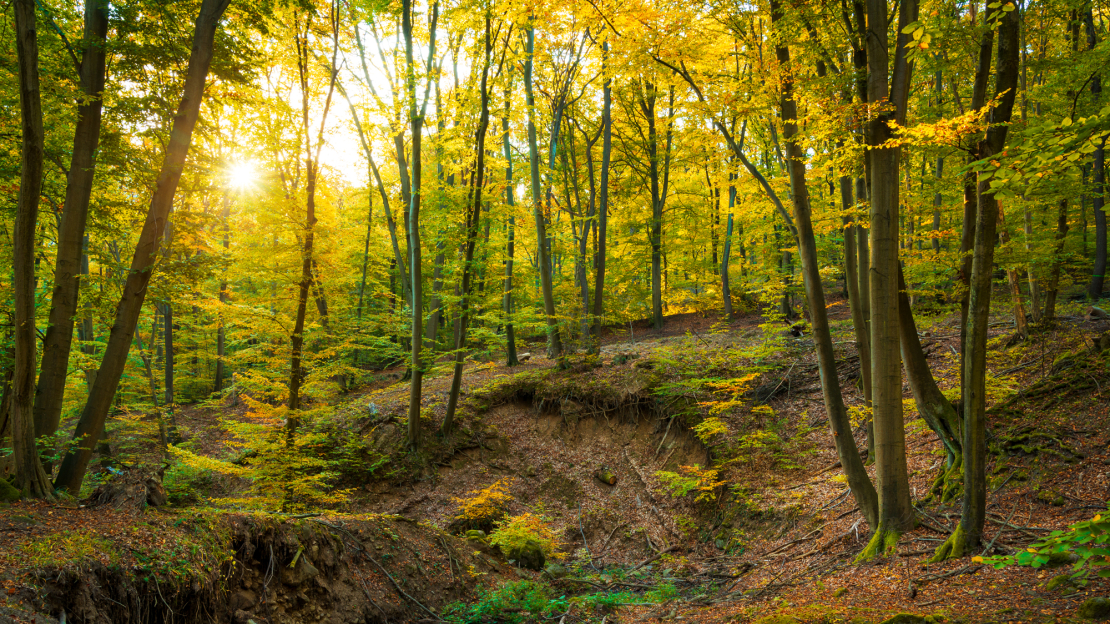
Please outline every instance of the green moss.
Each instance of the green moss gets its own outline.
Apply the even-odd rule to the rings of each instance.
[[[21,492],[7,481],[6,479],[0,479],[0,502],[11,502],[18,501],[21,497]]]
[[[27,558],[26,563],[31,567],[59,567],[69,564],[80,564],[105,558],[110,562],[118,561],[118,554],[110,541],[104,538],[92,535],[86,532],[72,531],[63,531],[58,533],[42,536],[23,545],[19,551]]]
[[[957,525],[956,529],[942,545],[938,547],[934,555],[928,560],[933,563],[940,562],[949,559],[961,558],[967,555],[965,534],[961,524]]]
[[[855,564],[873,560],[874,558],[894,553],[898,542],[901,536],[901,532],[893,530],[887,529],[885,523],[881,522],[879,528],[872,536],[868,544],[855,560]]]

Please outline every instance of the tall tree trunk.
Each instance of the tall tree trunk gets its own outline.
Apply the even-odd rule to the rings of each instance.
[[[611,77],[607,74],[603,87],[602,130],[602,156],[600,165],[598,207],[597,244],[594,262],[595,277],[591,334],[592,338],[591,352],[596,353],[600,351],[600,328],[604,309],[603,305],[605,280],[609,187],[609,180],[612,140],[612,125],[611,110],[612,106]],[[609,45],[606,40],[603,44],[603,70],[607,67]]]
[[[728,213],[721,260],[720,275],[725,320],[731,321],[733,313],[731,289],[729,272],[730,266],[731,247],[734,225],[734,212],[736,196],[736,186],[730,183],[728,192]],[[729,173],[730,181],[734,180],[734,174]]]
[[[536,224],[537,250],[541,287],[547,324],[548,344],[548,355],[561,361],[563,352],[555,306],[552,281],[552,268],[546,221],[543,208],[543,196],[540,182],[539,161],[535,120],[536,115],[532,76],[535,40],[534,14],[529,19],[526,31],[526,59],[524,69],[524,79],[528,120],[528,133],[533,209]],[[557,119],[552,128],[558,128]]]
[[[1095,225],[1095,256],[1091,279],[1088,285],[1087,295],[1090,300],[1096,300],[1102,295],[1107,267],[1107,219],[1105,211],[1105,145],[1106,141],[1105,136],[1098,145],[1092,155],[1093,188],[1091,193],[1093,201],[1093,210]],[[1093,19],[1092,3],[1087,3],[1083,20],[1086,32],[1088,50],[1094,50],[1099,43],[1096,29]],[[1101,106],[1101,74],[1095,74],[1090,81],[1090,90],[1093,100]]]
[[[295,24],[295,41],[298,71],[302,96],[302,130],[304,139],[306,174],[306,203],[303,239],[301,253],[301,275],[298,287],[297,306],[293,331],[290,337],[291,347],[291,361],[288,385],[289,389],[288,406],[289,412],[286,422],[287,445],[291,445],[293,437],[300,422],[298,413],[301,408],[300,390],[303,382],[303,347],[309,292],[315,282],[314,269],[314,239],[316,222],[316,194],[319,170],[319,154],[323,144],[323,135],[338,72],[336,62],[338,52],[339,4],[333,1],[330,10],[333,51],[329,72],[329,85],[314,147],[309,120],[310,112],[310,29],[311,17],[306,17],[305,34],[301,34],[299,22]],[[318,310],[326,319],[326,307]],[[318,308],[321,297],[316,296]]]
[[[512,310],[513,306],[513,270],[515,247],[515,217],[512,213],[515,209],[514,193],[513,164],[509,134],[509,119],[511,107],[511,77],[505,91],[505,108],[502,120],[502,137],[503,151],[506,162],[505,175],[505,200],[509,215],[506,223],[507,231],[506,256],[504,268],[503,313],[505,320],[506,348],[506,365],[510,367],[518,365]]]
[[[960,525],[939,549],[933,559],[964,557],[980,545],[984,526],[987,489],[986,472],[986,351],[997,222],[999,210],[998,201],[990,191],[989,182],[983,181],[978,184],[978,206],[970,287],[967,339],[963,362],[962,396],[965,422],[963,443],[964,493]],[[1000,102],[988,115],[989,127],[980,148],[980,156],[987,159],[1003,150],[1012,113],[1019,70],[1019,11],[1013,10],[1004,13],[999,21],[995,92]],[[992,9],[988,6],[986,18],[989,24]]]
[[[793,79],[789,48],[779,42],[776,46],[776,56],[782,72],[780,106],[795,224],[797,228],[799,249],[803,270],[803,280],[811,315],[812,330],[816,348],[824,401],[839,457],[852,492],[863,514],[870,526],[877,526],[879,512],[876,491],[868,476],[853,438],[851,425],[843,400],[836,370],[835,354],[829,326],[811,217],[811,210],[805,172],[804,151],[799,141],[797,125],[797,105],[793,97]],[[780,0],[771,0],[772,21],[776,26],[783,18]]]
[[[1018,270],[1012,267],[1006,269],[1007,278],[1011,293],[1011,298],[1013,309],[1016,334],[1023,340],[1028,339],[1028,332],[1025,309],[1020,288],[1020,276]],[[999,242],[1004,245],[1009,243],[1011,239],[1005,219],[1005,208],[998,201],[998,217],[997,226],[999,230]]]
[[[861,279],[859,268],[862,263],[858,263],[858,245],[856,239],[858,229],[855,218],[845,215],[844,223],[845,278],[853,326],[855,342],[860,362],[860,372],[861,388],[864,395],[866,405],[870,407],[871,397],[871,356],[869,332],[867,321],[864,312],[866,305],[860,290]],[[854,206],[851,178],[845,176],[840,179],[841,205],[846,212]],[[874,461],[873,449],[869,446],[869,460]],[[873,439],[869,428],[868,438],[869,444]]]
[[[101,93],[104,89],[106,67],[105,56],[105,42],[108,25],[108,2],[101,0],[86,0],[84,7],[84,46],[81,63],[78,68],[82,97],[78,103],[71,158],[64,203],[57,233],[57,254],[49,320],[43,341],[43,351],[38,383],[35,392],[34,413],[36,436],[48,436],[56,433],[60,420],[80,287],[79,278],[87,218],[94,176],[101,121],[102,104]]]
[[[1045,297],[1044,312],[1041,318],[1047,323],[1055,323],[1056,312],[1055,307],[1057,301],[1059,280],[1063,261],[1063,252],[1067,233],[1069,229],[1067,216],[1068,210],[1068,199],[1065,197],[1059,200],[1057,227],[1055,238],[1056,243],[1048,281],[1045,290]]]
[[[412,0],[402,0],[402,26],[405,44],[405,91],[408,102],[408,114],[412,135],[412,168],[411,193],[408,208],[408,217],[410,234],[409,257],[412,287],[411,346],[411,375],[406,444],[412,450],[418,450],[421,444],[420,413],[424,364],[421,359],[421,339],[423,327],[423,307],[420,222],[422,159],[422,131],[435,53],[436,27],[439,9],[438,0],[432,6],[427,66],[424,70],[428,77],[425,87],[425,96],[422,107],[417,107],[415,65],[413,47]]]
[[[223,389],[226,376],[226,326],[223,307],[229,302],[228,284],[225,272],[220,281],[219,299],[221,306],[218,315],[217,344],[217,357],[214,378],[214,391],[218,392]],[[223,230],[223,237],[222,244],[224,251],[225,257],[229,255],[230,231],[230,209],[231,203],[229,194],[225,193],[223,200],[223,207],[221,215]],[[361,314],[361,298],[362,292],[360,287],[360,316]],[[365,267],[362,277],[365,281]]]
[[[181,102],[174,120],[164,160],[147,215],[125,283],[102,363],[74,434],[77,445],[65,456],[54,487],[66,489],[72,496],[77,494],[123,372],[135,328],[147,291],[162,234],[182,172],[203,97],[204,85],[212,59],[215,35],[220,19],[231,0],[203,0],[195,25],[193,43]]]
[[[37,349],[35,319],[35,245],[39,202],[43,179],[44,140],[39,82],[38,51],[34,0],[14,0],[19,77],[22,136],[21,175],[12,245],[14,316],[14,350],[11,413],[12,446],[15,465],[15,486],[24,496],[34,498],[53,498],[52,489],[37,452],[33,408]]]
[[[893,72],[889,86],[887,2],[879,0],[867,0],[868,25],[867,54],[869,67],[868,100],[872,106],[891,105],[889,111],[877,116],[870,122],[868,140],[871,165],[871,247],[870,270],[872,378],[876,473],[878,482],[879,522],[871,542],[859,557],[867,558],[893,550],[902,532],[912,528],[916,520],[910,497],[906,457],[899,344],[898,293],[899,181],[900,147],[880,147],[893,136],[891,121],[904,125],[912,65],[906,59],[908,34],[900,34],[904,26],[917,20],[917,0],[905,0],[900,4]]]
[[[482,194],[485,170],[485,140],[489,122],[489,107],[488,78],[492,48],[490,10],[487,6],[485,17],[484,63],[479,87],[480,115],[475,133],[475,166],[472,187],[472,206],[467,216],[465,250],[461,290],[462,298],[459,311],[455,320],[454,369],[445,417],[440,432],[445,435],[451,432],[460,391],[463,372],[472,279],[474,271],[473,262],[477,241],[482,208]]]

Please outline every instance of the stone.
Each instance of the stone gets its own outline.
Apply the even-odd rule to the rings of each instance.
[[[569,575],[569,572],[565,566],[555,563],[550,563],[544,568],[544,572],[553,579],[559,579],[564,578]]]
[[[1083,618],[1093,620],[1110,619],[1110,598],[1102,597],[1096,597],[1086,600],[1079,608],[1078,615]]]
[[[543,569],[546,559],[542,547],[537,541],[529,540],[517,549],[512,550],[507,554],[507,558],[516,561],[517,565],[522,568],[539,571]]]
[[[233,611],[237,611],[241,610],[245,611],[250,609],[258,603],[258,597],[254,592],[244,589],[234,592],[229,599],[229,606]]]
[[[298,558],[294,567],[283,566],[281,570],[281,579],[283,584],[295,587],[299,586],[315,577],[319,574],[319,570],[310,563],[302,556]]]
[[[881,624],[927,624],[928,620],[923,616],[907,613],[899,613],[885,620],[883,620]]]

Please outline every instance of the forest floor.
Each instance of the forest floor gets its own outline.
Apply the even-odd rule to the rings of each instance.
[[[945,461],[942,446],[917,413],[905,386],[907,469],[921,524],[901,537],[896,555],[856,564],[870,532],[846,486],[828,429],[811,339],[750,313],[725,323],[709,315],[669,316],[662,332],[640,323],[607,330],[599,357],[572,356],[561,371],[532,343],[527,361],[512,369],[491,362],[468,362],[456,430],[445,438],[437,434],[450,385],[450,368],[440,363],[424,381],[425,451],[416,457],[402,450],[409,383],[385,370],[376,382],[343,396],[332,415],[338,425],[357,432],[375,466],[372,473],[343,477],[349,498],[336,515],[306,517],[211,510],[213,497],[243,495],[243,479],[216,478],[191,506],[142,510],[114,495],[107,504],[16,503],[0,511],[0,621],[50,621],[71,594],[141,605],[149,617],[123,620],[102,609],[83,621],[168,621],[162,606],[185,621],[317,622],[327,620],[328,609],[364,610],[365,621],[431,621],[429,609],[452,622],[885,622],[1079,622],[1079,606],[1094,596],[1110,597],[1110,581],[1095,579],[1083,586],[1064,579],[1071,568],[990,567],[964,559],[932,564],[926,561],[959,520],[959,500],[939,502],[929,492]],[[986,536],[993,554],[1015,553],[1047,534],[1106,510],[1110,494],[1110,354],[1093,348],[1110,323],[1086,317],[1074,302],[1054,328],[1034,332],[1028,341],[1006,348],[1013,320],[1002,313],[993,318],[988,382],[990,490]],[[498,482],[512,495],[504,510],[509,516],[528,512],[545,517],[561,544],[561,565],[539,573],[511,566],[482,540],[449,536],[461,500]],[[177,416],[181,432],[199,454],[227,460],[234,446],[219,418],[246,418],[244,402],[230,397],[221,405],[185,409]],[[958,315],[921,322],[922,343],[942,390],[958,388]],[[858,425],[862,420],[859,368],[844,301],[830,301],[841,386]],[[270,583],[276,561],[295,571],[302,551],[323,571],[313,591],[295,583]],[[197,545],[171,578],[155,561],[172,556],[164,542]],[[186,618],[189,592],[225,609],[211,620]],[[210,524],[234,552],[216,560],[196,531]],[[89,585],[109,585],[113,569],[129,571],[130,594],[95,593]],[[63,566],[51,561],[50,548],[65,553]],[[332,536],[306,538],[305,525]],[[241,571],[212,576],[211,569]],[[865,449],[862,426],[855,441]]]

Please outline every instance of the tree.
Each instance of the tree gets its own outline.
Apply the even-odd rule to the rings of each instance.
[[[11,426],[15,465],[15,487],[26,496],[34,498],[53,498],[49,480],[38,457],[33,411],[36,345],[35,334],[35,270],[34,263],[36,231],[43,177],[43,159],[44,143],[41,99],[39,87],[39,55],[34,4],[33,0],[17,0],[14,4],[16,31],[22,135],[21,174],[12,249],[14,312],[14,350],[11,409]]]
[[[106,37],[108,26],[108,3],[101,0],[87,0],[84,5],[84,31],[82,57],[77,69],[82,95],[78,105],[65,198],[58,230],[57,254],[49,320],[43,340],[43,351],[38,382],[35,393],[35,428],[37,436],[50,436],[56,433],[61,415],[78,299],[87,220],[96,166],[96,154],[99,143],[106,67]]]
[[[180,105],[173,121],[173,128],[155,189],[126,279],[102,363],[74,433],[76,447],[65,456],[54,485],[74,495],[78,492],[94,448],[101,435],[107,414],[119,384],[158,253],[159,243],[183,169],[199,114],[205,83],[212,60],[215,37],[220,19],[231,0],[203,0],[194,26],[193,43]]]
[[[997,220],[1000,206],[987,180],[980,180],[977,186],[977,209],[969,302],[969,324],[962,365],[963,375],[962,393],[964,418],[963,445],[964,493],[960,525],[937,551],[935,559],[964,556],[980,545],[986,514],[986,354]],[[1001,153],[1004,146],[1015,100],[1019,69],[1019,13],[1015,4],[1009,3],[996,9],[989,5],[984,15],[987,24],[998,24],[998,51],[995,72],[995,93],[999,103],[989,112],[987,133],[979,148],[979,154],[984,160]]]
[[[911,502],[905,452],[899,348],[898,287],[899,187],[900,148],[885,145],[893,135],[892,123],[905,124],[912,66],[907,58],[910,35],[902,30],[917,19],[917,0],[905,0],[900,3],[893,68],[889,61],[887,7],[885,1],[867,0],[867,18],[868,101],[873,107],[884,105],[883,112],[872,115],[868,125],[871,185],[870,235],[871,239],[870,268],[871,375],[879,517],[871,542],[861,555],[863,559],[893,549],[901,534],[915,525],[916,519]]]

